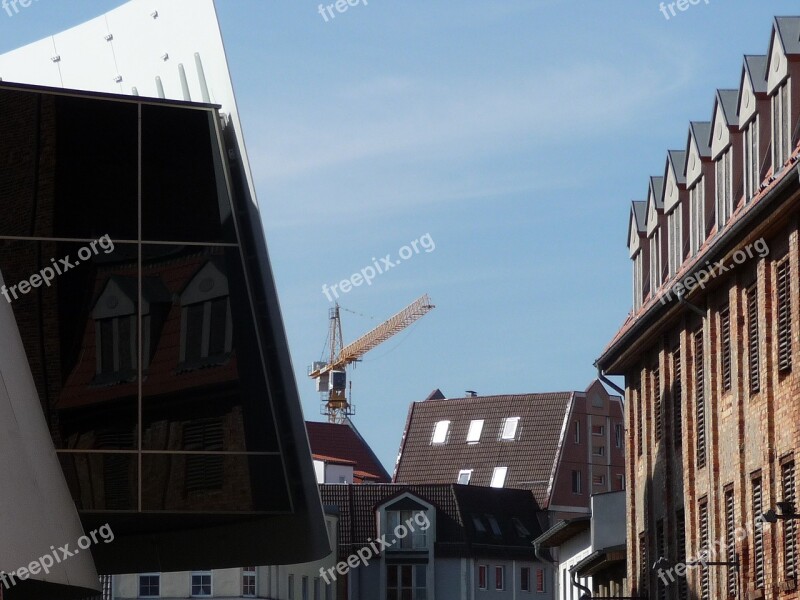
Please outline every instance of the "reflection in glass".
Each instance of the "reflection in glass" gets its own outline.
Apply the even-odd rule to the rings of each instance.
[[[138,455],[132,452],[116,453],[95,453],[60,453],[59,458],[71,493],[79,510],[104,511],[129,511],[137,509],[138,499]]]

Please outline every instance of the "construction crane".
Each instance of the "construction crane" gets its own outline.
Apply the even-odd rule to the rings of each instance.
[[[357,361],[365,354],[377,346],[411,325],[434,308],[427,293],[387,320],[348,345],[343,345],[339,303],[329,310],[329,362],[316,362],[309,368],[309,376],[317,381],[317,391],[322,394],[323,409],[322,414],[327,414],[329,422],[340,423],[353,414],[354,410],[347,395],[346,367]]]

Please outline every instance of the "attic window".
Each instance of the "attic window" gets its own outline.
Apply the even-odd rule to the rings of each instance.
[[[473,518],[473,523],[476,531],[481,533],[485,533],[486,532],[486,528],[483,522],[480,517],[481,516],[474,515]]]
[[[457,484],[468,485],[470,481],[473,470],[471,469],[466,469],[464,470],[460,470],[458,477]]]
[[[501,432],[501,440],[515,440],[516,438],[517,428],[520,417],[506,417],[503,422],[503,426]]]
[[[494,515],[490,514],[486,516],[493,534],[498,537],[502,537],[502,532],[500,528],[497,520]]]
[[[434,428],[431,444],[443,444],[447,442],[448,435],[450,422],[449,420],[446,420],[437,422]]]
[[[495,467],[493,471],[490,487],[496,488],[500,488],[504,487],[507,471],[508,467]]]
[[[513,517],[512,521],[519,537],[523,538],[530,537],[530,532],[523,524],[519,518]]]
[[[477,420],[471,420],[466,440],[468,444],[469,443],[478,443],[481,435],[484,422],[482,418]]]

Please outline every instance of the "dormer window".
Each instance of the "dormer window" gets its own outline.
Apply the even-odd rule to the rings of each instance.
[[[791,153],[791,131],[790,110],[789,79],[780,85],[772,97],[772,137],[773,159],[773,171],[777,172],[781,169]]]
[[[761,182],[759,152],[759,117],[757,114],[754,119],[748,124],[743,136],[744,164],[744,168],[745,202],[749,202],[758,191]]]
[[[111,277],[95,303],[92,315],[95,323],[96,363],[96,375],[93,381],[94,385],[110,385],[135,380],[137,372],[137,359],[138,351],[136,343],[137,317],[136,299],[138,295],[138,283],[134,277]]]
[[[733,211],[732,172],[732,149],[728,148],[715,163],[716,183],[716,209],[717,225],[718,231],[722,229],[723,225],[728,221]]]
[[[682,207],[679,203],[667,216],[669,253],[669,273],[670,277],[676,274],[682,262]]]
[[[431,444],[443,444],[447,443],[450,421],[448,420],[444,420],[436,423],[434,429],[432,436]]]
[[[423,528],[425,523],[428,518],[424,511],[400,510],[387,510],[386,514],[387,518],[387,537],[395,536],[396,541],[392,546],[392,550],[421,550],[427,548],[427,527]],[[407,530],[407,535],[400,537],[396,531],[402,526]]]
[[[222,269],[221,264],[212,259],[203,266],[187,285],[181,296],[182,317],[181,322],[180,370],[190,370],[224,363],[232,352],[232,321],[227,278]]]
[[[690,191],[689,195],[690,213],[690,251],[692,256],[696,255],[705,240],[705,184],[704,177],[701,177]]]

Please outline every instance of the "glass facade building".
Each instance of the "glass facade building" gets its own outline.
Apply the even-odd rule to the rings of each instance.
[[[86,531],[108,523],[116,534],[113,542],[91,548],[99,573],[149,572],[302,562],[325,555],[329,551],[300,408],[258,212],[250,196],[232,132],[214,105],[82,92],[0,83],[0,266],[2,302],[10,306],[63,474]]]

